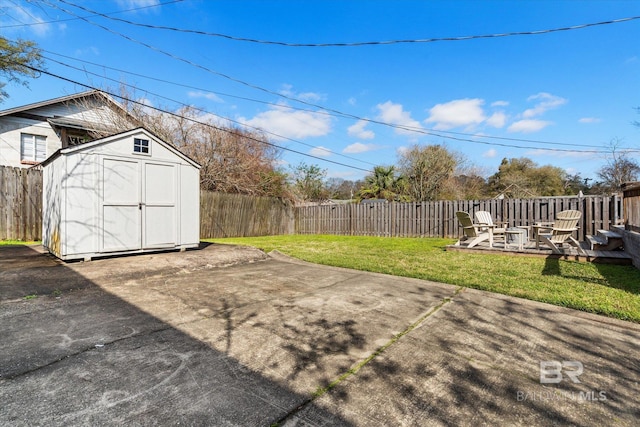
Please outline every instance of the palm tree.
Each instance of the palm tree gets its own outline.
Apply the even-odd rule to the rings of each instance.
[[[407,197],[401,194],[404,191],[405,181],[404,177],[397,175],[396,170],[394,166],[375,166],[372,174],[365,177],[365,184],[359,192],[358,197],[360,200],[365,199],[385,199],[391,201],[403,199]]]

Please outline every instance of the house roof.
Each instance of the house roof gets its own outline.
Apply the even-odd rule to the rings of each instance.
[[[108,128],[107,127],[98,123],[95,123],[84,120],[64,117],[57,117],[53,118],[50,118],[47,120],[51,125],[69,128],[79,129],[93,131],[102,131]]]
[[[12,115],[18,113],[28,112],[27,111],[44,107],[56,104],[79,100],[83,98],[96,97],[100,97],[116,108],[126,113],[130,119],[137,123],[139,122],[132,116],[129,113],[122,105],[113,99],[110,95],[98,90],[91,90],[74,94],[34,103],[16,107],[9,109],[0,111],[0,117]]]
[[[161,145],[200,170],[201,167],[198,163],[182,152],[174,146],[162,140],[147,129],[143,127],[140,127],[133,129],[99,139],[79,145],[59,149],[39,165],[44,167],[50,163],[59,156],[85,150],[116,140],[138,133],[141,131]]]

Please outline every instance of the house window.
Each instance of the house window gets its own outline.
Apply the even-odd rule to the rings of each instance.
[[[34,164],[42,162],[46,159],[46,136],[27,134],[21,134],[21,162],[27,164]]]
[[[149,148],[150,150],[149,144],[149,140],[148,140],[136,138],[134,140],[134,153],[150,154],[149,153]]]

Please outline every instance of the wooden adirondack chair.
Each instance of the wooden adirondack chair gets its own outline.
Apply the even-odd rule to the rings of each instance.
[[[489,242],[489,247],[493,247],[493,232],[494,226],[473,224],[471,217],[467,212],[457,211],[456,216],[463,230],[464,236],[457,244],[459,245],[461,241],[471,240],[465,247],[471,248],[481,242],[488,240]]]
[[[578,230],[577,226],[581,216],[581,212],[574,210],[569,210],[558,213],[556,221],[554,222],[550,233],[540,233],[539,236],[540,243],[548,246],[552,249],[553,253],[559,254],[563,253],[560,248],[566,243],[567,243],[575,247],[580,254],[587,255],[578,242],[572,235],[573,232]]]
[[[497,235],[505,235],[506,228],[504,226],[504,221],[499,223],[503,226],[498,228],[498,225],[494,223],[490,212],[486,211],[478,211],[475,213],[476,223],[480,226],[485,225],[493,228],[493,233],[494,237]]]

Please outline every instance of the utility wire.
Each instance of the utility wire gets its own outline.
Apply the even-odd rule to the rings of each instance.
[[[349,156],[324,148],[320,147],[287,137],[273,132],[267,131],[261,128],[237,121],[230,118],[221,116],[217,114],[182,102],[126,83],[123,83],[115,79],[107,77],[49,58],[42,56],[52,62],[53,62],[63,66],[121,84],[123,84],[131,89],[140,91],[182,106],[191,108],[196,111],[210,115],[237,125],[255,130],[277,138],[299,144],[331,154],[355,161],[373,166],[376,166],[376,164]]]
[[[428,43],[450,41],[462,41],[478,39],[503,38],[503,37],[537,35],[581,29],[598,26],[608,25],[631,21],[640,19],[640,16],[635,16],[611,20],[576,25],[564,27],[531,31],[524,31],[465,36],[436,38],[390,40],[384,41],[349,42],[327,43],[294,43],[288,42],[263,40],[233,36],[225,34],[219,33],[157,25],[140,23],[121,18],[112,17],[77,4],[64,0],[57,0],[60,2],[78,8],[94,15],[136,26],[152,29],[157,29],[185,33],[216,37],[237,41],[291,47],[355,47],[360,46],[383,45],[418,43]]]
[[[120,95],[104,90],[95,87],[48,71],[23,64],[23,67],[30,69],[39,73],[53,77],[73,84],[104,93],[112,97],[125,100],[132,103],[142,106],[148,109],[152,109],[158,112],[190,121],[194,123],[209,127],[223,132],[232,133],[230,129],[224,128],[217,126],[175,113],[142,103],[142,102],[124,98]],[[288,148],[279,146],[276,144],[246,135],[242,135],[248,139],[279,149],[322,161],[369,173],[372,171],[370,170],[316,156]]]
[[[202,70],[211,74],[221,77],[248,87],[254,89],[279,97],[313,107],[327,110],[340,114],[338,111],[328,109],[318,105],[293,97],[273,91],[233,77],[209,68],[182,57],[173,54],[164,50],[121,33],[77,15],[71,11],[65,9],[44,0],[40,0],[44,2],[43,3],[76,17],[88,23],[127,40],[131,42],[135,43],[173,59]],[[354,116],[345,116],[348,117],[356,117]]]
[[[90,24],[98,27],[108,32],[119,36],[127,40],[143,46],[149,49],[160,53],[171,58],[185,63],[210,73],[230,80],[260,91],[306,105],[328,111],[334,113],[339,116],[359,120],[365,120],[369,122],[405,130],[421,134],[433,136],[465,142],[478,143],[488,145],[492,145],[492,143],[478,141],[473,139],[469,139],[453,137],[443,135],[444,132],[436,132],[419,128],[391,124],[371,119],[362,118],[352,114],[346,113],[276,92],[216,71],[187,59],[183,58],[161,49],[123,34],[97,23],[91,21],[85,18],[79,17],[81,19]],[[74,12],[65,9],[44,0],[42,2],[71,15],[78,17]],[[560,149],[544,149],[550,151],[579,152],[587,152],[598,153],[603,151],[574,150]],[[515,148],[538,149],[543,148],[501,144],[495,143],[496,146],[509,146]],[[566,146],[569,144],[545,142],[539,142],[544,144]],[[577,144],[572,144],[576,146],[584,146]]]
[[[543,148],[539,147],[482,141],[439,134],[434,132],[416,132],[422,133],[447,139],[451,139],[456,141],[487,145],[524,149],[530,149],[557,152],[580,153],[603,154],[609,152],[605,150],[583,150],[552,148]],[[26,67],[36,71],[85,87],[95,90],[99,90],[112,96],[123,99],[123,97],[87,84],[78,82],[74,80],[49,72],[31,67]],[[369,171],[355,166],[337,162],[288,148],[279,146],[268,142],[263,143],[312,158],[368,172]],[[199,111],[210,114],[233,123],[258,130],[269,134],[311,147],[316,147],[299,141],[284,137],[275,133],[267,132],[262,129],[247,125],[233,120],[229,118],[220,116],[198,108],[191,107]],[[213,125],[155,107],[151,107],[138,101],[129,100],[129,101],[176,117],[180,117],[202,125],[210,126],[219,130],[224,130],[224,128],[220,128]],[[149,92],[154,95],[185,106],[185,104],[160,95]],[[332,154],[337,154],[350,159],[373,165],[372,163],[366,162],[336,153]],[[626,151],[633,152],[640,151],[631,149]],[[106,78],[109,80],[115,81],[114,79]]]
[[[347,118],[364,121],[370,123],[422,134],[461,141],[481,144],[492,145],[515,148],[522,148],[521,146],[478,141],[478,135],[452,131],[437,131],[433,129],[394,124],[338,111],[318,106],[322,110],[313,110],[289,105],[285,106],[281,104],[244,97],[229,94],[183,84],[153,77],[79,59],[45,50],[43,52],[95,66],[116,71],[123,73],[185,88],[203,91],[219,95],[252,102],[260,103],[275,107],[326,115],[337,117]],[[482,138],[489,139],[559,146],[571,146],[589,148],[598,148],[602,147],[598,145],[564,143],[538,140],[482,135]],[[475,138],[473,139],[465,139],[448,136],[453,135]],[[62,64],[71,68],[79,69],[66,64]],[[61,63],[58,61],[45,57],[54,62]],[[527,148],[533,148],[538,149],[538,147],[524,147]],[[88,73],[87,70],[81,70]],[[106,78],[113,81],[114,79]]]
[[[103,16],[109,18],[109,15],[118,14],[123,13],[164,6],[175,3],[183,2],[185,0],[173,0],[167,2],[138,7],[101,14]],[[37,22],[27,23],[22,23],[18,25],[4,25],[0,26],[0,28],[9,29],[7,28],[26,27],[38,25],[45,25],[57,23],[64,22],[72,21],[81,19],[79,16],[74,18],[62,19],[57,20]],[[30,16],[35,19],[29,12],[22,7],[17,5],[15,6],[21,8],[24,12]],[[15,18],[11,17],[13,19],[18,22],[21,22]],[[11,1],[14,5],[16,4],[12,1]]]

